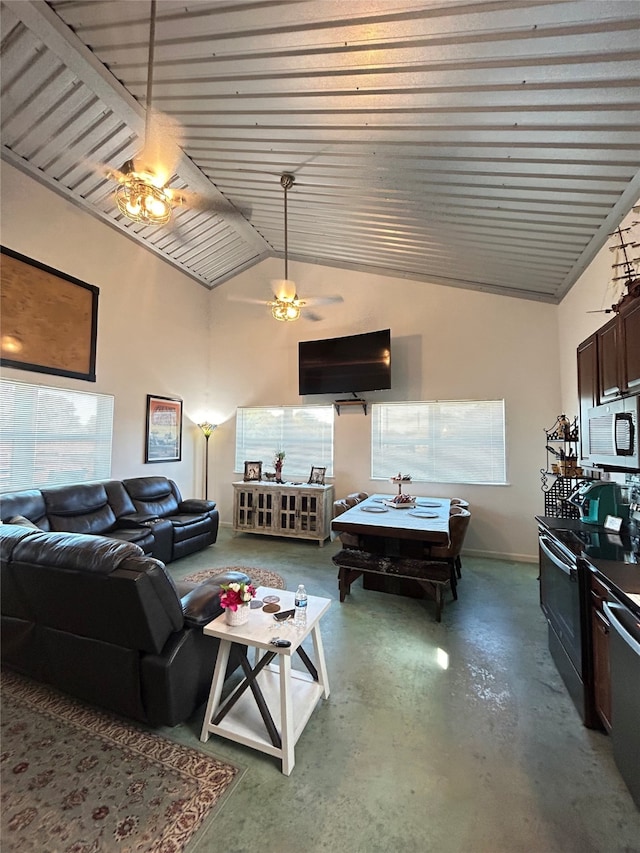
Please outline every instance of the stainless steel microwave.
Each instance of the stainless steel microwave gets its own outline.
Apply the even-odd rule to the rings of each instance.
[[[638,428],[640,421],[640,396],[635,396],[622,399],[588,409],[588,428],[587,435],[588,445],[586,455],[592,465],[615,467],[621,469],[640,471],[640,453],[638,445]]]

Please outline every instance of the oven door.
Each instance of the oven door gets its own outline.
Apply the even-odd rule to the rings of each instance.
[[[549,625],[549,649],[560,674],[584,723],[589,726],[593,725],[591,718],[591,702],[589,698],[589,682],[585,646],[587,640],[585,618],[585,566],[569,553],[564,551],[552,538],[541,532],[539,539],[540,573],[540,603]]]
[[[579,588],[579,575],[577,563],[574,558],[563,552],[554,541],[545,535],[539,537],[540,555],[540,596],[542,609],[547,619],[567,653],[578,673],[582,672],[581,598]]]

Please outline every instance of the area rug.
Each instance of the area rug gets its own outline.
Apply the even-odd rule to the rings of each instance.
[[[272,571],[244,566],[226,566],[215,569],[199,571],[185,577],[184,581],[199,582],[222,572],[229,571],[236,571],[243,572],[249,576],[256,587],[263,586],[278,589],[286,589],[286,584],[284,578],[277,573]]]
[[[153,853],[181,853],[243,773],[239,769],[198,750],[178,744],[74,700],[12,672],[2,670],[2,745],[0,754],[1,798],[1,832],[3,853]]]

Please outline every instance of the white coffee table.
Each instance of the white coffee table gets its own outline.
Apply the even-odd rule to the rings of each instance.
[[[282,760],[282,772],[289,776],[295,764],[294,747],[320,698],[329,698],[329,686],[319,622],[331,604],[331,599],[308,595],[306,628],[298,630],[290,623],[277,623],[271,614],[259,609],[251,609],[248,623],[238,627],[227,626],[224,613],[204,627],[204,632],[221,640],[200,738],[204,742],[213,733],[277,757]],[[220,700],[231,648],[235,642],[245,678],[221,704]],[[278,595],[281,610],[293,609],[295,593],[260,586],[255,597],[263,600],[266,595]],[[315,666],[301,645],[310,634],[313,642]],[[292,657],[296,651],[307,671],[291,668]],[[289,640],[292,645],[283,648],[270,645],[273,637]],[[255,666],[250,664],[243,646],[256,649]]]

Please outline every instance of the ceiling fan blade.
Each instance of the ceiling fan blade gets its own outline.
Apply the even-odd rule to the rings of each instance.
[[[304,299],[306,305],[311,307],[316,306],[333,304],[340,303],[344,301],[343,297],[339,295],[333,295],[335,296],[317,297],[310,297]]]
[[[231,220],[237,220],[241,218],[249,219],[252,210],[247,211],[238,209],[230,202],[223,198],[215,198],[183,189],[174,189],[169,187],[172,199],[175,203],[189,208],[213,213],[217,213]]]
[[[303,318],[312,322],[316,322],[320,321],[324,318],[315,312],[307,310],[303,308],[301,311],[301,315]]]
[[[263,306],[267,306],[268,302],[267,300],[262,300],[231,295],[227,296],[228,301],[245,303],[252,304],[257,304]]]

